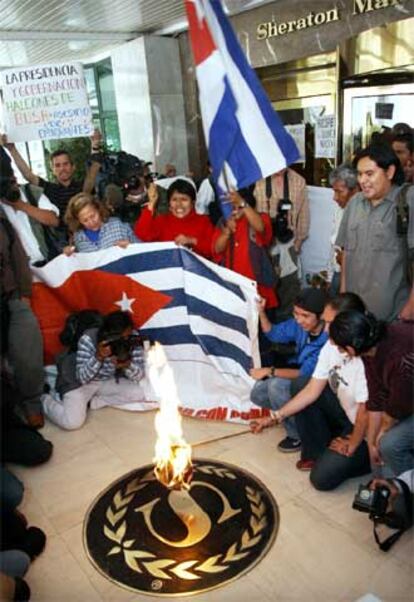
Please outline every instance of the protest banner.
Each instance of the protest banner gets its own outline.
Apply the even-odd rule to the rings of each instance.
[[[304,122],[299,124],[291,124],[285,125],[285,128],[290,134],[294,140],[299,151],[299,156],[295,163],[305,163],[306,159],[305,142],[305,126]]]
[[[334,158],[336,155],[336,119],[334,115],[329,115],[327,116],[319,117],[315,126],[315,158]]]
[[[3,96],[3,117],[5,130],[10,142],[22,142],[36,140],[56,139],[89,136],[93,133],[92,114],[88,101],[82,64],[75,62],[69,62],[60,64],[49,64],[25,67],[19,67],[5,70],[0,73]]]

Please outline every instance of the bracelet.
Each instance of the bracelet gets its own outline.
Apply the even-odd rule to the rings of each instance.
[[[283,422],[284,418],[285,417],[281,414],[280,410],[274,410],[276,411],[271,410],[270,412],[272,417],[277,423],[277,424],[281,424]]]

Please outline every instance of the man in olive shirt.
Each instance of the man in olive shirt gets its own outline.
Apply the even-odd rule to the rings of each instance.
[[[407,279],[407,248],[410,262],[414,246],[414,187],[409,188],[406,197],[409,208],[410,221],[407,234],[401,235],[397,232],[397,199],[400,184],[404,183],[404,177],[399,160],[391,148],[384,145],[367,147],[357,155],[354,162],[357,168],[361,193],[355,195],[345,209],[336,244],[344,249],[341,277],[341,292],[353,292],[362,297],[367,307],[377,318],[389,321],[395,320],[400,314],[407,318],[408,308],[413,305],[414,295],[410,291]]]

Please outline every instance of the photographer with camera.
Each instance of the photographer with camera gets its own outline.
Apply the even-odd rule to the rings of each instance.
[[[292,313],[294,300],[299,293],[301,288],[298,274],[299,254],[301,250],[302,244],[308,235],[310,222],[309,204],[305,179],[291,168],[287,168],[257,182],[254,191],[257,212],[267,213],[272,220],[273,234],[273,243],[270,251],[278,265],[278,288],[279,306],[276,313],[280,320],[288,319]]]
[[[67,430],[79,429],[85,422],[88,408],[97,409],[107,406],[113,406],[127,410],[142,410],[145,401],[145,409],[153,409],[156,405],[145,400],[145,393],[141,382],[145,375],[144,352],[142,340],[135,328],[128,312],[116,311],[104,316],[101,326],[86,330],[78,342],[72,382],[66,376],[64,388],[60,390],[61,401],[57,401],[50,395],[43,397],[43,406],[45,414],[52,422]]]
[[[40,193],[40,189],[34,190],[29,184],[22,187],[18,184],[11,165],[11,159],[4,149],[0,145],[0,203],[9,221],[17,232],[32,265],[43,265],[59,253],[51,245],[48,235],[49,228],[59,225],[59,209],[51,203],[45,195]]]

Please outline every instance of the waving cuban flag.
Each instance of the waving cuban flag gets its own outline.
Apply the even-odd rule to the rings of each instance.
[[[195,63],[203,125],[214,177],[223,190],[227,183],[237,190],[284,168],[298,159],[299,153],[293,139],[285,129],[279,117],[271,105],[254,71],[249,65],[219,0],[185,0],[191,41]],[[227,181],[222,177],[225,170]]]

